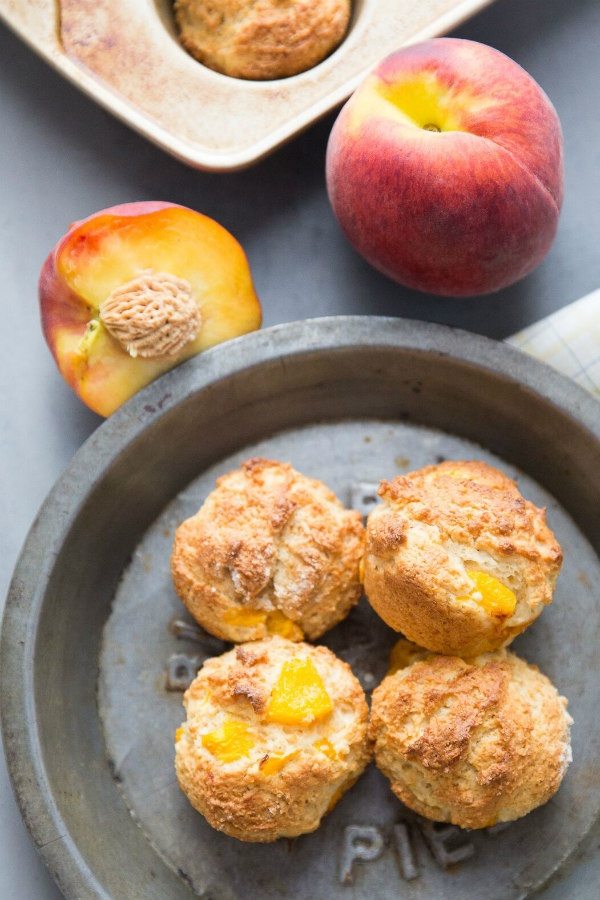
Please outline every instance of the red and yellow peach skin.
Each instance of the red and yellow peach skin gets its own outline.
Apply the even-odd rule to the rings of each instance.
[[[327,184],[333,209],[347,238],[371,264],[400,283],[419,290],[450,296],[465,296],[496,291],[525,276],[543,260],[555,236],[563,192],[562,135],[558,116],[542,89],[520,66],[498,51],[479,43],[444,37],[408,47],[389,56],[370,74],[343,108],[333,128],[327,151]]]

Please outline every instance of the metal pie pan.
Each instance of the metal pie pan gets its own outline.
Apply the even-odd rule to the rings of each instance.
[[[278,326],[217,347],[162,377],[126,404],[87,441],[47,499],[30,532],[11,585],[2,631],[1,662],[3,731],[9,768],[26,825],[60,888],[69,898],[212,898],[380,898],[401,895],[422,898],[524,898],[548,883],[575,853],[599,816],[600,792],[595,774],[600,747],[600,720],[596,712],[598,664],[595,654],[600,615],[593,588],[600,581],[600,417],[596,401],[568,380],[510,347],[448,328],[396,319],[341,317]],[[174,690],[204,658],[226,647],[189,627],[170,584],[168,564],[173,528],[200,505],[218,475],[255,453],[288,460],[306,474],[322,478],[347,502],[368,509],[377,480],[443,458],[474,457],[491,461],[517,476],[525,494],[545,506],[566,555],[554,603],[513,648],[548,674],[571,702],[574,760],[559,792],[549,804],[508,827],[473,833],[427,823],[405,810],[373,766],[312,835],[268,845],[244,845],[211,830],[178,790],[173,773],[172,734],[182,717],[181,694]],[[349,661],[368,690],[381,679],[394,636],[363,603],[323,640]]]

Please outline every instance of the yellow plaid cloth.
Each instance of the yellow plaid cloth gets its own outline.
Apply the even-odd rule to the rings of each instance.
[[[600,290],[597,290],[507,339],[509,343],[551,365],[574,380],[600,398]]]

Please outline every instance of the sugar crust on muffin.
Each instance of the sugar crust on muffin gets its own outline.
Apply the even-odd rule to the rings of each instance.
[[[364,530],[359,512],[345,509],[339,500],[322,482],[302,475],[287,464],[254,457],[240,467],[217,480],[217,485],[196,515],[183,522],[176,531],[171,566],[176,591],[194,618],[207,630],[222,639],[237,642],[260,639],[273,632],[292,639],[316,638],[343,619],[360,597],[359,565],[364,546]]]
[[[269,842],[281,837],[292,837],[315,830],[323,817],[357,779],[372,756],[367,734],[368,710],[363,690],[349,667],[327,648],[295,643],[278,636],[244,645],[206,662],[184,697],[187,719],[176,735],[176,770],[180,786],[194,806],[213,827],[243,841]]]
[[[547,677],[536,668],[504,649],[467,660],[425,652],[407,657],[413,661],[386,678],[373,694],[370,727],[377,765],[390,781],[394,792],[404,804],[427,818],[468,828],[481,828],[517,819],[548,800],[557,792],[571,758],[569,733],[572,720],[566,710],[567,700],[559,695]]]
[[[537,618],[546,604],[550,603],[562,560],[561,548],[546,522],[545,511],[522,497],[514,481],[495,468],[479,461],[449,461],[382,482],[379,491],[382,501],[368,517],[363,583],[370,603],[387,624],[418,644],[434,651],[468,657],[505,645]]]

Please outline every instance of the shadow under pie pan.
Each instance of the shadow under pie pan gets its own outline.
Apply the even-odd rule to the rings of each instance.
[[[180,46],[174,24],[172,0],[0,0],[0,18],[62,75],[128,125],[177,158],[197,168],[218,171],[238,169],[255,162],[346,99],[374,64],[400,46],[444,34],[493,0],[353,0],[351,24],[343,41],[333,53],[313,68],[294,76],[270,81],[251,81],[225,76],[197,62]]]
[[[33,525],[12,581],[2,632],[1,661],[3,729],[10,772],[25,821],[54,878],[68,898],[186,898],[196,893],[208,900],[243,898],[380,898],[402,895],[432,898],[484,897],[499,900],[528,896],[561,870],[594,826],[600,809],[600,787],[595,775],[600,748],[600,718],[597,713],[600,552],[600,418],[598,404],[576,385],[513,348],[448,328],[397,319],[341,317],[278,326],[219,346],[168,373],[137,395],[92,435],[54,488]],[[548,509],[549,521],[564,548],[565,562],[553,604],[514,646],[518,653],[541,667],[571,703],[574,760],[557,795],[546,805],[513,824],[473,833],[425,822],[398,802],[373,765],[312,835],[268,845],[243,844],[212,830],[178,790],[173,768],[173,732],[183,719],[180,688],[204,658],[222,652],[226,645],[197,631],[185,616],[171,586],[168,561],[175,526],[198,508],[218,476],[253,454],[282,459],[331,486],[345,502],[366,511],[374,501],[377,480],[445,458],[484,458],[518,477],[523,494]],[[322,640],[350,663],[367,691],[382,679],[394,636],[363,602]]]

